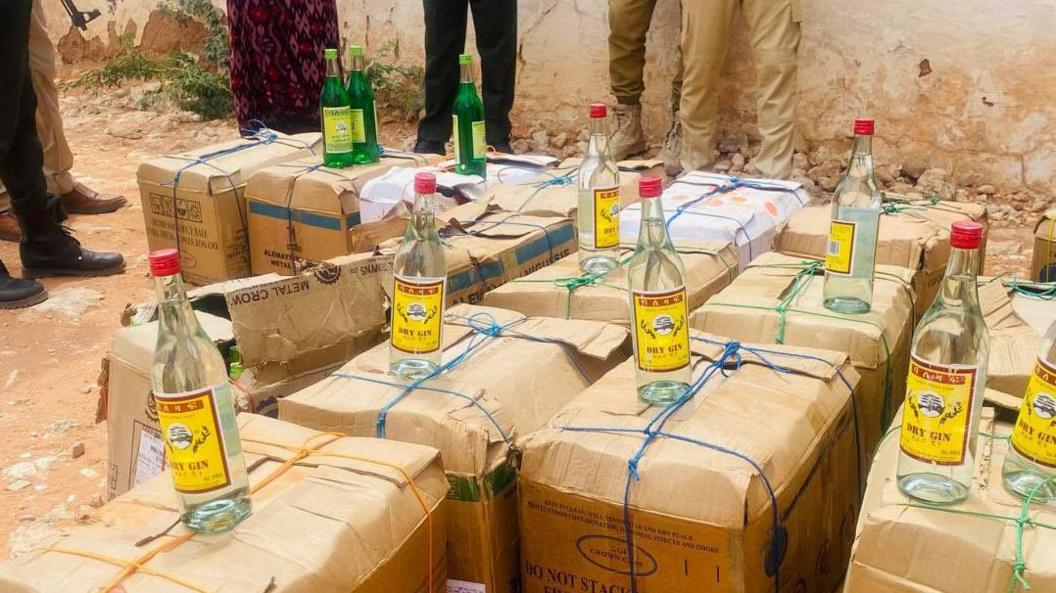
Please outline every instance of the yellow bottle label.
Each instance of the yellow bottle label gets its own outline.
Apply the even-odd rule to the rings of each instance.
[[[620,187],[594,189],[593,194],[594,218],[594,249],[612,248],[618,246],[620,241],[619,231],[620,199]]]
[[[650,372],[665,372],[678,370],[690,365],[690,350],[688,324],[688,302],[684,286],[672,291],[655,292],[645,291],[632,291],[633,319],[636,335],[636,362],[640,370]]]
[[[346,153],[352,151],[352,133],[353,127],[351,111],[350,107],[322,107],[324,143],[325,151],[331,153]]]
[[[1011,437],[1011,445],[1020,455],[1039,464],[1056,469],[1056,369],[1039,359],[1036,363],[1035,369],[1028,386],[1016,424]]]
[[[353,143],[366,143],[365,117],[362,109],[354,109],[350,111],[351,119],[350,138]]]
[[[910,362],[900,438],[901,449],[906,454],[921,461],[944,465],[958,465],[964,463],[969,444],[969,431],[972,409],[972,400],[979,367],[964,365],[938,365],[926,362],[914,356]]]
[[[227,487],[232,483],[217,408],[219,402],[231,402],[230,385],[225,384],[197,391],[171,394],[155,393],[154,396],[165,449],[166,460],[171,473],[175,491],[186,494],[202,494]]]
[[[831,273],[842,275],[852,275],[856,227],[856,223],[847,221],[832,220],[831,224],[825,263],[826,270]]]
[[[455,158],[456,165],[462,165],[459,137],[459,123],[458,116],[453,114],[452,116],[453,120],[453,132],[452,136],[453,142],[453,147]]]
[[[440,347],[444,304],[444,278],[415,278],[396,276],[394,282],[391,345],[402,352],[417,354],[425,354],[437,351]]]
[[[485,122],[481,121],[476,121],[472,123],[473,146],[473,159],[482,159],[486,157],[487,149]]]

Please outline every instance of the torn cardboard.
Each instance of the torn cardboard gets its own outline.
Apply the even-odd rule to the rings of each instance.
[[[920,319],[933,302],[944,274],[950,251],[950,227],[954,222],[968,220],[979,222],[987,226],[986,210],[984,205],[964,203],[922,200],[913,202],[885,204],[880,219],[876,263],[905,267],[915,271],[913,285],[916,296],[915,318]],[[779,229],[774,241],[774,250],[791,255],[823,260],[827,248],[831,215],[831,206],[810,206],[798,211]],[[983,269],[985,254],[985,236],[979,268]]]
[[[113,584],[126,593],[185,593],[193,588],[204,591],[250,593],[442,593],[446,575],[444,539],[447,522],[445,495],[449,487],[436,449],[400,442],[326,435],[261,416],[241,415],[239,422],[253,496],[253,515],[230,532],[217,535],[193,535],[182,526],[173,526],[179,516],[170,477],[166,474],[149,481],[101,508],[97,522],[67,530],[55,546],[0,565],[0,591],[22,590],[32,593],[92,593]],[[161,546],[170,548],[147,559],[145,555]],[[295,454],[305,444],[312,449],[307,456]],[[121,565],[134,560],[143,567]]]
[[[634,250],[634,246],[625,244],[620,251],[623,264],[608,274],[600,277],[585,274],[580,270],[577,255],[573,254],[533,273],[505,284],[487,293],[484,298],[485,305],[514,310],[530,316],[558,317],[604,321],[630,326],[628,293],[627,263]],[[696,244],[684,242],[678,249],[685,271],[685,280],[690,310],[702,305],[707,299],[729,285],[736,276],[738,267],[736,251],[730,243],[700,242]]]
[[[1041,285],[1011,281],[1003,282],[999,279],[981,279],[979,285],[980,304],[990,339],[987,379],[988,395],[990,401],[1008,409],[1017,410],[1026,391],[1045,334],[1049,326],[1056,322],[1056,302],[1050,297],[1039,296],[1047,291],[1056,294],[1056,284]]]
[[[518,590],[518,533],[516,515],[516,479],[520,438],[544,425],[549,417],[597,378],[626,357],[627,329],[594,321],[529,318],[513,311],[457,304],[448,310],[443,336],[443,360],[445,364],[468,351],[463,361],[402,397],[407,382],[389,375],[389,346],[385,343],[355,358],[328,379],[278,402],[281,419],[322,430],[365,436],[383,435],[387,438],[426,444],[440,448],[451,485],[450,578],[476,584],[491,593],[512,593]],[[487,332],[494,326],[505,328],[489,339]]]
[[[1042,282],[1056,282],[1056,208],[1046,212],[1038,222],[1035,228],[1034,235],[1035,236],[1031,272],[1031,279]]]
[[[152,159],[141,164],[137,172],[149,250],[176,248],[180,249],[183,278],[189,283],[201,285],[250,275],[247,215],[243,194],[247,181],[254,172],[269,166],[310,156],[317,152],[321,134],[315,133],[290,136],[266,130],[256,136],[210,146],[181,154]]]
[[[769,252],[758,258],[729,286],[691,314],[690,325],[696,329],[729,336],[740,341],[815,347],[847,353],[861,377],[856,401],[861,440],[860,444],[862,459],[868,459],[890,422],[899,402],[904,397],[911,339],[914,328],[913,314],[912,271],[896,266],[877,265],[875,276],[872,309],[868,313],[848,315],[831,311],[823,306],[824,277],[819,263]]]
[[[764,346],[767,358],[793,372],[778,373],[747,350],[739,350],[740,359],[727,358],[726,373],[714,372],[697,394],[673,414],[643,451],[644,430],[662,409],[644,404],[636,395],[634,361],[622,363],[565,407],[543,429],[525,438],[521,480],[522,569],[525,593],[565,591],[632,591],[627,522],[629,518],[637,590],[671,593],[769,593],[776,590],[824,593],[836,590],[849,554],[859,495],[851,393],[859,378],[844,354],[803,348]],[[723,354],[728,338],[696,333],[693,343],[696,377]],[[780,533],[787,533],[786,548],[773,544],[774,509],[763,476],[776,495]]]

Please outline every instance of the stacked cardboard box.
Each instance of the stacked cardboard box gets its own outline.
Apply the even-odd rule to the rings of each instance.
[[[1056,592],[1056,508],[1037,503],[1024,510],[1023,500],[1008,493],[1002,484],[1001,469],[1009,443],[1002,437],[1010,433],[1011,425],[996,422],[984,410],[976,456],[977,466],[969,499],[956,505],[939,507],[916,503],[898,491],[896,479],[899,444],[897,430],[883,443],[872,465],[844,593],[1004,593],[1008,591]],[[1023,582],[1015,576],[1015,566],[1021,562]],[[1021,517],[1025,519],[1022,536],[1016,521]]]
[[[605,321],[626,325],[630,325],[627,285],[627,263],[634,250],[633,245],[624,245],[621,250],[624,264],[601,278],[585,274],[580,270],[577,255],[572,254],[536,272],[514,280],[487,293],[484,299],[485,305],[511,309],[530,316],[559,317]],[[737,274],[737,254],[732,244],[716,242],[682,242],[678,248],[685,270],[685,282],[691,310],[702,304],[710,297],[730,284]]]
[[[180,154],[153,159],[140,165],[137,172],[149,249],[175,248],[180,250],[184,280],[199,285],[248,276],[250,271],[246,204],[243,195],[247,181],[253,173],[268,166],[311,156],[318,151],[320,135],[316,133],[289,136],[265,130],[253,137],[206,147]]]
[[[821,593],[833,591],[842,578],[849,552],[859,497],[852,392],[859,378],[845,355],[828,351],[763,345],[767,353],[753,354],[749,344],[734,350],[723,337],[695,333],[695,377],[710,376],[693,398],[679,408],[650,407],[636,396],[634,361],[626,361],[585,391],[551,420],[550,426],[525,439],[521,479],[520,516],[525,593],[662,591],[666,593],[803,591]]]
[[[950,227],[955,221],[972,220],[987,225],[986,209],[983,205],[925,200],[912,202],[885,204],[880,221],[876,264],[901,266],[915,271],[913,286],[916,297],[916,319],[921,318],[933,301],[944,273],[950,250]],[[807,207],[794,213],[785,225],[779,229],[774,242],[775,250],[790,255],[823,259],[827,249],[831,214],[831,206]],[[981,253],[985,255],[985,242]]]
[[[1032,279],[1043,282],[1056,282],[1056,208],[1045,213],[1035,227],[1035,236],[1031,274]]]
[[[450,577],[473,585],[467,590],[506,593],[518,592],[518,530],[516,516],[516,479],[521,437],[543,426],[552,414],[625,357],[626,329],[601,322],[532,318],[501,309],[460,305],[449,309],[443,335],[443,361],[452,366],[441,375],[408,390],[407,383],[388,374],[389,348],[385,343],[353,359],[330,378],[279,401],[280,418],[317,429],[421,443],[440,448],[451,485]]]
[[[577,176],[580,159],[567,159],[558,168],[547,170],[533,178],[510,184],[496,184],[489,187],[483,198],[507,211],[542,216],[574,217],[578,209],[578,181]],[[649,171],[656,163],[647,161],[625,161],[619,163],[620,175],[621,204],[624,208],[639,200],[638,181],[642,172]]]
[[[847,353],[862,378],[856,402],[862,460],[868,459],[889,423],[904,394],[912,331],[913,294],[910,286],[912,271],[894,266],[877,266],[871,312],[846,316],[826,309],[823,304],[824,277],[819,263],[769,252],[757,259],[729,286],[691,314],[691,327],[748,342],[773,342],[793,346],[809,346]]]
[[[1029,382],[1043,338],[1049,328],[1056,320],[1056,284],[1038,284],[996,279],[981,279],[979,289],[980,303],[990,338],[989,360],[987,378],[988,393],[993,402],[1008,408],[1017,409]]]
[[[199,535],[175,524],[178,513],[169,475],[164,474],[132,490],[101,509],[98,522],[68,530],[57,544],[0,566],[0,591],[25,593],[92,593],[106,589],[131,593],[185,593],[189,591],[227,591],[243,593],[435,593],[443,591],[445,577],[446,481],[438,452],[433,448],[405,443],[327,435],[264,417],[241,415],[239,422],[253,496],[254,514],[228,534]]]

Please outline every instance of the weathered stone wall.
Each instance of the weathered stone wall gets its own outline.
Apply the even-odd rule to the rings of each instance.
[[[1056,182],[1056,0],[886,0],[882,2],[803,0],[805,18],[800,56],[800,127],[804,148],[843,147],[853,116],[865,113],[877,118],[877,148],[881,162],[899,163],[912,172],[935,166],[947,170],[953,181],[967,186],[986,182],[1010,189],[1026,188],[1050,193]],[[540,128],[554,130],[583,125],[583,103],[607,96],[606,0],[520,0],[520,31],[517,118],[519,136]],[[422,60],[422,0],[338,0],[342,37],[375,47],[398,40],[403,61]],[[677,43],[679,18],[677,0],[659,0],[648,48],[646,123],[651,136],[660,138],[667,126],[666,106]],[[723,143],[733,146],[745,144],[754,133],[751,53],[739,18],[721,94]],[[106,40],[121,32],[135,32],[139,39],[157,0],[105,0],[114,4],[111,12],[91,26],[87,36]],[[66,34],[68,21],[57,2],[46,2],[52,35],[57,39]],[[84,7],[107,4],[102,0],[80,0]]]

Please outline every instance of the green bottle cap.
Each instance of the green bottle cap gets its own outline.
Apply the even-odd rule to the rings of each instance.
[[[473,58],[471,54],[461,54],[459,57],[459,61],[460,65],[468,65],[473,63]]]
[[[324,50],[324,59],[336,59],[338,55],[338,51],[336,49],[328,48]]]
[[[363,46],[357,45],[352,45],[349,49],[349,54],[353,57],[360,57],[364,55],[364,50]]]

